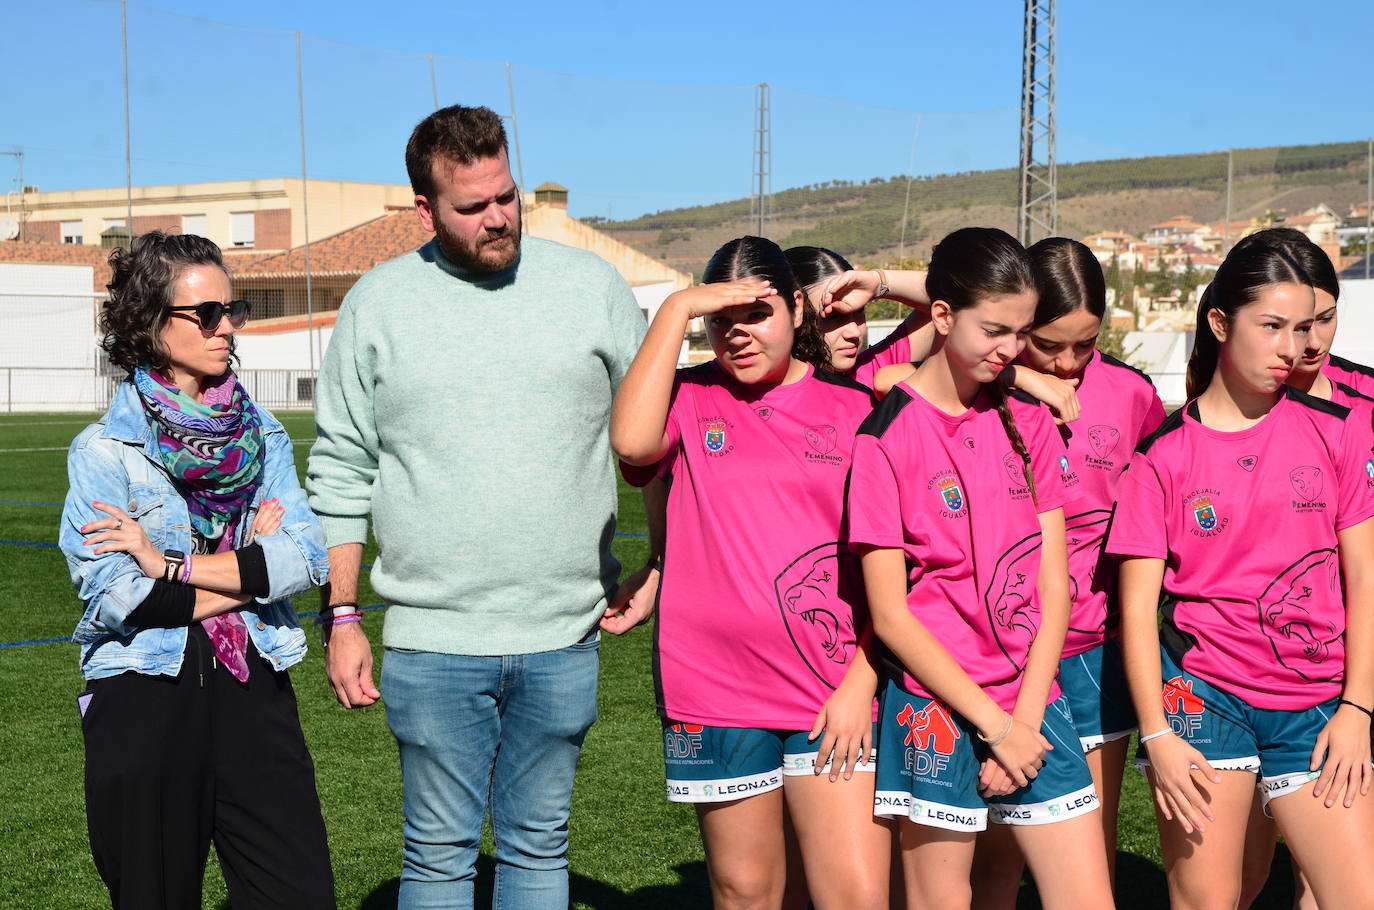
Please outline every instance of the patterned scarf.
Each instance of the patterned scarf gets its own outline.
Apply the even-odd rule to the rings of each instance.
[[[263,467],[261,423],[256,409],[250,406],[249,397],[230,370],[206,392],[199,403],[156,373],[138,367],[132,376],[157,442],[160,461],[186,499],[192,527],[213,553],[232,550],[235,529],[259,484]],[[219,659],[240,683],[248,680],[246,624],[237,610],[201,621]]]
[[[193,529],[209,541],[219,540],[227,529],[236,524],[257,489],[263,467],[262,448],[263,443],[259,415],[231,370],[205,392],[204,401],[199,403],[157,374],[141,368],[134,370],[134,380],[157,441],[160,460],[187,500]]]

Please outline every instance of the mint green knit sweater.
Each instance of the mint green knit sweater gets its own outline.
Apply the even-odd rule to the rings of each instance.
[[[380,552],[371,572],[371,584],[389,606],[382,639],[387,646],[466,655],[519,654],[562,648],[577,641],[593,626],[620,571],[610,552],[616,517],[616,489],[607,429],[612,398],[644,335],[645,322],[626,283],[608,263],[587,252],[525,236],[518,265],[492,277],[466,274],[441,256],[436,242],[372,269],[345,296],[321,371],[316,394],[317,440],[309,456],[307,486],[311,506],[322,519],[329,546],[365,541],[370,512]]]

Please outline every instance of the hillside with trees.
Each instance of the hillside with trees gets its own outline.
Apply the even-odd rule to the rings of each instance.
[[[890,264],[902,256],[919,259],[928,255],[931,244],[956,227],[977,224],[1015,230],[1017,186],[1015,168],[920,177],[909,183],[905,176],[874,177],[866,182],[832,181],[776,191],[767,233],[783,245],[814,244],[837,250],[860,264]],[[1226,152],[1066,163],[1058,166],[1059,233],[1076,238],[1106,230],[1121,230],[1138,236],[1150,226],[1182,212],[1205,222],[1221,221],[1226,215]],[[1367,198],[1365,141],[1234,150],[1232,218],[1238,220],[1296,213],[1323,202],[1342,213]],[[679,268],[699,274],[709,253],[726,240],[753,231],[749,198],[668,210],[622,221],[595,220],[600,228]],[[904,206],[908,211],[903,244],[902,225]]]

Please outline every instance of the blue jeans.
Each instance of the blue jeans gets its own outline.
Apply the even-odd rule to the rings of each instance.
[[[584,736],[596,718],[599,639],[594,633],[581,642],[557,651],[495,657],[465,656],[396,649],[386,650],[381,680],[388,721],[399,747],[404,793],[404,853],[398,907],[402,910],[473,907],[477,859],[485,814],[490,811],[495,844],[494,907],[504,910],[566,910],[569,901],[567,867],[568,822],[575,769]]]

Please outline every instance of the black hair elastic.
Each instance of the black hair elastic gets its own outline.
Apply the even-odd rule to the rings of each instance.
[[[1371,721],[1374,721],[1374,710],[1372,710],[1349,700],[1342,698],[1338,699],[1338,704],[1347,705],[1356,709],[1367,715]]]

